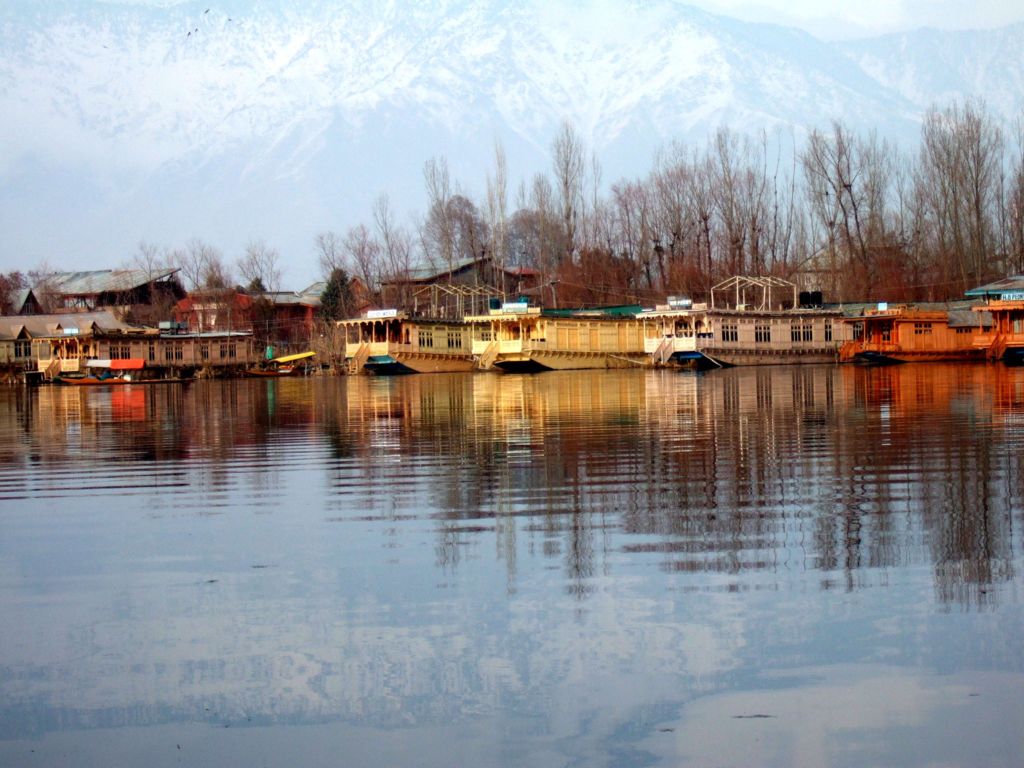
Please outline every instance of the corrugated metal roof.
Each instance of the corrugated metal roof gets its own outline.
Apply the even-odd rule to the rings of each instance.
[[[143,331],[145,327],[132,325],[122,322],[110,311],[96,311],[91,312],[39,315],[25,315],[0,317],[0,333],[10,333],[13,329],[23,327],[32,338],[42,338],[56,336],[58,328],[62,334],[64,329],[76,329],[83,335],[92,332],[93,327],[106,331]]]
[[[252,298],[257,299],[263,299],[273,304],[281,306],[292,305],[311,306],[316,307],[320,306],[320,299],[319,295],[304,295],[289,291],[280,291],[276,292],[267,292],[251,294]]]
[[[987,311],[976,311],[959,309],[948,311],[948,327],[990,327],[994,324],[991,313]]]
[[[965,295],[969,297],[983,297],[988,298],[997,297],[1004,293],[1019,293],[1024,292],[1024,275],[1016,275],[1007,277],[997,281],[966,291]]]
[[[138,269],[123,269],[54,273],[46,276],[40,284],[34,287],[35,292],[48,292],[66,295],[85,296],[108,292],[129,291],[147,284],[164,279],[177,273],[179,269],[168,269],[153,271]]]

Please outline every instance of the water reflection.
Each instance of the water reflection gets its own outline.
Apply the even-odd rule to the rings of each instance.
[[[1012,722],[1024,705],[1006,687],[1024,673],[1020,595],[1024,370],[992,366],[833,367],[737,369],[700,375],[663,371],[566,372],[536,376],[464,375],[217,382],[85,392],[70,388],[0,391],[0,495],[3,499],[0,562],[0,754],[31,764],[26,745],[53,750],[59,733],[188,724],[273,730],[287,724],[344,724],[372,743],[404,737],[412,750],[395,761],[452,764],[426,746],[447,743],[485,765],[707,763],[715,741],[734,745],[726,764],[749,764],[753,742],[729,738],[740,726],[777,744],[762,764],[817,765],[839,762],[878,765],[880,752],[867,744],[943,734],[955,720],[950,690],[936,696],[936,676],[955,673],[989,723]],[[905,727],[872,715],[881,691],[893,687],[918,705]],[[812,739],[800,718],[845,695],[847,718],[814,718]],[[881,763],[913,765],[912,750],[892,747]],[[327,729],[316,738],[328,743],[342,731]],[[700,743],[695,728],[720,737]]]

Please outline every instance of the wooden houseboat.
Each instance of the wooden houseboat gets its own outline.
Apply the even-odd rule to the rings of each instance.
[[[881,364],[908,362],[961,361],[984,360],[985,351],[976,341],[991,333],[992,315],[987,312],[972,312],[969,302],[954,302],[946,304],[914,305],[899,305],[879,304],[876,308],[865,310],[862,316],[847,318],[847,323],[853,330],[853,339],[844,344],[840,353],[841,360]]]
[[[475,367],[471,350],[469,328],[465,323],[457,320],[436,320],[411,317],[396,310],[370,310],[363,317],[338,321],[338,326],[345,332],[344,353],[349,374],[369,373],[380,375],[471,371]]]
[[[650,365],[651,357],[645,346],[643,329],[637,317],[641,309],[637,306],[580,310],[545,310],[519,302],[510,302],[489,310],[488,314],[468,316],[464,319],[471,329],[472,351],[479,369],[509,372],[538,372],[552,370],[618,368]]]
[[[712,333],[706,310],[706,304],[694,304],[688,301],[681,302],[670,296],[668,304],[641,312],[637,317],[643,329],[644,349],[655,367],[676,367],[698,369],[719,366],[703,354],[700,348],[709,341]]]
[[[1009,364],[1024,365],[1024,276],[1013,276],[966,292],[966,296],[981,298],[987,302],[983,305],[975,307],[975,311],[989,314],[993,320],[991,326],[987,331],[976,336],[974,342],[976,347],[980,348],[988,360],[1001,360]]]
[[[840,307],[809,306],[801,303],[797,287],[791,282],[774,277],[754,277],[738,276],[712,287],[711,301],[702,322],[703,332],[698,336],[697,350],[707,358],[719,364],[732,366],[749,365],[832,363],[838,361],[840,347],[849,332],[842,322],[843,312]]]

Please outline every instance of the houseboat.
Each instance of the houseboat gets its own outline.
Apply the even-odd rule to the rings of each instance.
[[[724,366],[830,363],[838,362],[840,347],[848,332],[842,322],[843,310],[838,307],[825,307],[818,302],[802,301],[796,285],[780,278],[737,276],[712,287],[711,301],[702,321],[702,331],[697,337],[697,350],[706,358]]]
[[[853,339],[844,343],[840,353],[841,360],[880,364],[912,362],[959,361],[984,360],[985,350],[980,344],[980,339],[991,333],[992,315],[988,312],[974,312],[969,302],[952,302],[945,304],[913,305],[892,305],[882,303],[871,309],[866,309],[861,316],[848,318],[847,323],[853,330]]]
[[[681,300],[670,296],[667,304],[641,312],[637,317],[643,330],[644,348],[654,367],[676,367],[692,369],[715,367],[719,365],[705,356],[699,349],[710,340],[712,332],[707,317],[706,304],[695,304],[687,299]]]
[[[983,351],[987,359],[1017,365],[1024,364],[1024,276],[1017,275],[966,292],[966,296],[984,299],[987,303],[974,308],[976,312],[986,313],[992,317],[992,323],[987,332],[976,335],[974,344]]]
[[[393,309],[368,311],[363,317],[338,321],[338,326],[345,333],[344,347],[348,374],[369,373],[379,375],[393,375],[415,373],[462,372],[474,370],[474,360],[470,343],[469,327],[461,321],[414,318]]]
[[[467,316],[465,320],[470,329],[472,349],[478,369],[508,372],[537,372],[555,370],[621,368],[650,365],[650,354],[646,349],[642,325],[637,318],[641,308],[637,306],[571,310],[543,310],[523,302],[508,302],[489,310],[488,314]]]

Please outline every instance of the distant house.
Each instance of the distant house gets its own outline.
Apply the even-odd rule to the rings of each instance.
[[[186,293],[177,277],[178,269],[166,269],[153,271],[138,269],[123,269],[52,273],[31,289],[35,297],[50,311],[85,312],[103,309],[119,309],[126,312],[131,307],[163,304],[170,305],[184,297]]]
[[[220,291],[196,291],[177,302],[173,310],[173,316],[176,321],[184,324],[190,332],[231,331],[252,332],[257,338],[276,343],[298,344],[308,341],[314,333],[314,324],[320,305],[323,283],[315,283],[303,291],[243,292],[234,290]]]
[[[241,331],[248,332],[252,330],[253,298],[248,294],[234,290],[206,290],[192,292],[177,302],[172,309],[172,316],[175,321],[183,324],[191,333],[200,333],[216,331]]]
[[[282,291],[271,291],[251,294],[254,302],[253,323],[253,332],[258,336],[274,342],[295,344],[309,341],[313,336],[316,317],[321,305],[322,283],[314,283],[302,292]]]

